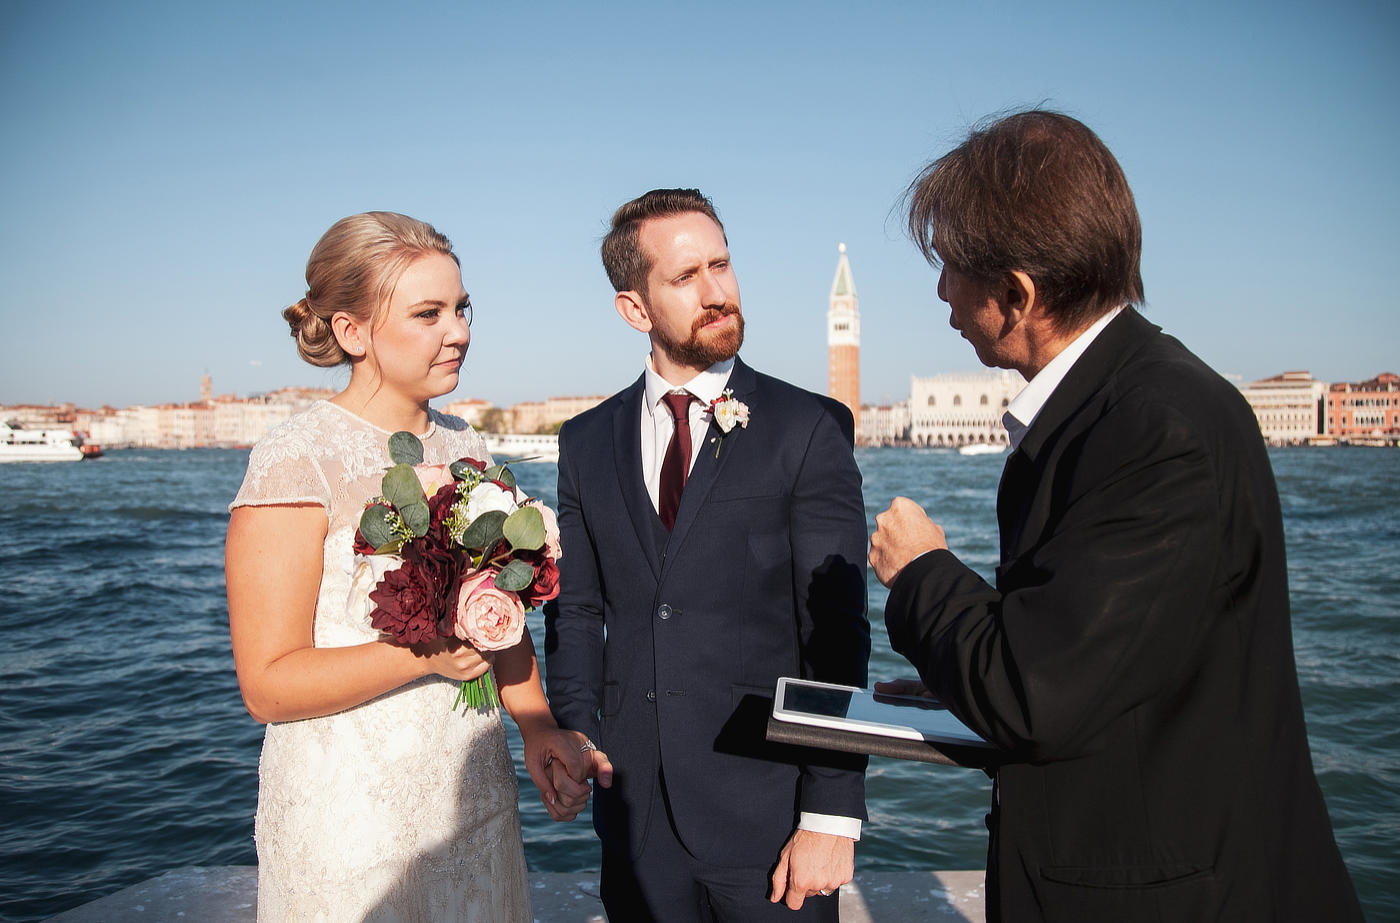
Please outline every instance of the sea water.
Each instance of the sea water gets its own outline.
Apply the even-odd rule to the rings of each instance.
[[[178,867],[254,864],[252,835],[262,729],[242,710],[229,647],[222,559],[227,504],[241,483],[248,452],[125,450],[82,464],[0,464],[0,920],[38,920]],[[1370,919],[1400,919],[1400,730],[1394,717],[1400,684],[1400,452],[1381,448],[1279,449],[1270,453],[1285,511],[1296,653],[1313,756],[1339,843]],[[869,820],[857,849],[857,870],[984,868],[989,780],[977,771],[874,757],[867,778]],[[996,564],[995,493],[1003,458],[914,449],[870,449],[857,452],[864,478],[868,525],[896,493],[915,498],[945,526],[953,551],[986,576]],[[532,871],[581,871],[599,866],[598,848],[586,815],[569,825],[550,822],[525,772],[517,765],[527,857]],[[883,636],[885,590],[871,579],[872,679],[912,674]],[[524,488],[554,504],[554,465],[529,463],[515,469]],[[531,626],[538,643],[544,634],[536,616]],[[518,761],[520,743],[508,721]]]

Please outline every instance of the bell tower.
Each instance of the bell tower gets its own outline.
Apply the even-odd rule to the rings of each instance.
[[[829,373],[828,395],[846,405],[853,415],[857,436],[860,431],[859,344],[860,324],[857,293],[853,281],[844,243],[840,243],[838,264],[829,297],[828,325]]]

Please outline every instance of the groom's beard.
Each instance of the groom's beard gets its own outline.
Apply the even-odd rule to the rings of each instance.
[[[743,343],[744,321],[739,304],[729,302],[721,307],[706,309],[693,323],[690,336],[683,341],[670,341],[658,330],[658,339],[672,361],[680,365],[692,368],[706,368],[735,356]],[[734,324],[721,331],[705,333],[702,328],[721,317],[731,315],[736,319]]]

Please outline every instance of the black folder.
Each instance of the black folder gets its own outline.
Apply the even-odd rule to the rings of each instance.
[[[766,733],[767,740],[777,743],[964,767],[985,769],[995,765],[999,751],[978,747],[903,739],[877,734],[827,728],[781,720],[769,715]]]

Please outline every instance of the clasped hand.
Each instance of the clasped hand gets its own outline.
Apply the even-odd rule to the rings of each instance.
[[[572,821],[586,806],[591,793],[590,778],[606,789],[612,785],[613,766],[605,753],[591,746],[589,739],[580,732],[555,728],[533,732],[525,741],[525,758],[527,769],[540,792],[541,798],[551,818],[556,821]]]

